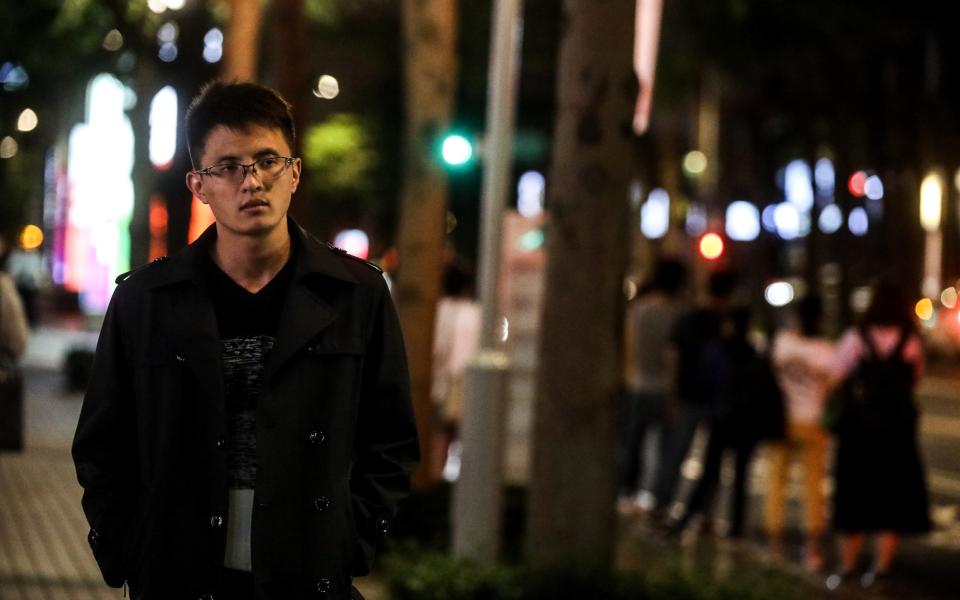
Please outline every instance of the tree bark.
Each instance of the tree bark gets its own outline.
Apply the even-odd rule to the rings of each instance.
[[[457,28],[457,3],[453,0],[404,0],[402,9],[406,88],[405,92],[406,114],[404,181],[402,191],[400,220],[397,241],[400,265],[394,293],[407,347],[413,400],[421,442],[422,459],[420,468],[414,475],[414,485],[421,487],[428,483],[432,440],[430,386],[435,309],[440,292],[443,247],[445,235],[447,183],[445,175],[433,155],[433,148],[439,135],[449,126],[454,104],[457,73],[455,55]]]
[[[241,81],[253,81],[257,80],[258,46],[259,33],[262,9],[260,0],[232,0],[229,24],[225,39],[226,46],[224,60],[223,78],[229,81],[235,79]]]
[[[547,238],[547,268],[534,419],[534,443],[528,515],[528,556],[534,564],[544,567],[606,570],[612,564],[615,535],[616,466],[619,436],[620,364],[624,299],[623,282],[628,255],[629,184],[634,161],[631,120],[637,86],[632,64],[634,2],[630,0],[565,0],[565,30],[558,61],[557,111],[552,162],[548,184],[550,222]]]

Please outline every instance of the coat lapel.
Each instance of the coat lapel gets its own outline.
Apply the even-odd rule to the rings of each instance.
[[[318,286],[324,285],[326,277],[350,283],[357,283],[355,279],[329,248],[290,221],[290,233],[297,246],[297,253],[294,277],[287,295],[277,332],[275,345],[267,361],[265,378],[269,379],[305,345],[338,318],[337,311],[318,294]]]

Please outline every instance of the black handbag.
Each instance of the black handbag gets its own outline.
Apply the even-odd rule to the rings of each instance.
[[[23,379],[21,370],[14,359],[4,353],[0,352],[0,451],[21,451],[23,447]]]

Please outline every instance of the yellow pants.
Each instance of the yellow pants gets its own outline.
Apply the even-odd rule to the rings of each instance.
[[[784,529],[785,493],[788,478],[790,461],[797,453],[802,457],[803,463],[805,497],[806,533],[812,536],[818,536],[823,533],[825,525],[825,501],[822,485],[825,476],[827,451],[829,440],[828,434],[817,424],[790,423],[786,439],[772,444],[769,449],[770,467],[766,498],[766,512],[768,533],[772,536],[779,536]]]

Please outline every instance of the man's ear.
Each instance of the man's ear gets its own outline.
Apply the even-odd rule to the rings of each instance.
[[[195,197],[205,204],[208,203],[205,197],[205,193],[203,190],[203,177],[194,171],[190,171],[185,176],[186,185]]]
[[[296,158],[294,162],[291,166],[291,170],[293,178],[292,181],[292,188],[291,193],[296,192],[300,181],[301,171],[301,158]]]

